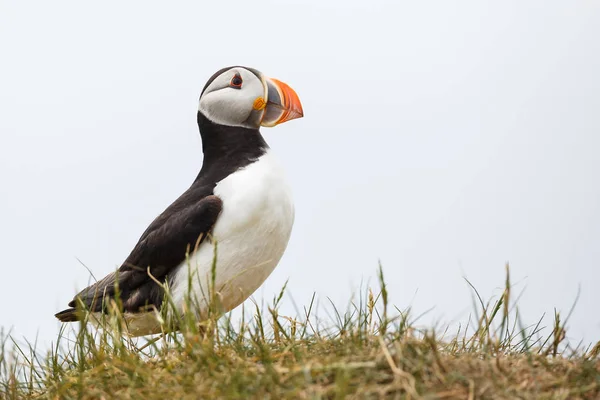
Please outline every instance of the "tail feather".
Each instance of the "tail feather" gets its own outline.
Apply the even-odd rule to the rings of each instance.
[[[79,321],[80,319],[78,314],[79,314],[75,308],[70,308],[59,312],[54,316],[62,322],[72,322]]]

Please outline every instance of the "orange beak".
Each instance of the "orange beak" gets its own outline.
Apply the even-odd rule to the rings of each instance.
[[[267,127],[272,127],[284,122],[294,119],[303,117],[303,110],[298,96],[292,88],[286,84],[278,80],[270,78],[266,78],[267,88],[267,101],[263,117],[261,121],[261,125]]]

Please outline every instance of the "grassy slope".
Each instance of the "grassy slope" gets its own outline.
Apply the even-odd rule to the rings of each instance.
[[[564,343],[564,325],[556,314],[552,333],[541,338],[539,324],[523,329],[509,309],[510,285],[507,277],[506,288],[500,299],[487,305],[481,301],[478,320],[468,332],[463,330],[437,338],[433,332],[415,328],[408,312],[389,312],[385,287],[381,276],[381,289],[378,296],[369,291],[359,303],[342,313],[332,309],[336,322],[330,330],[313,316],[312,304],[306,307],[302,318],[288,318],[277,314],[281,294],[265,312],[257,307],[251,322],[234,325],[226,318],[210,318],[201,328],[191,321],[181,320],[182,334],[168,334],[144,346],[122,338],[117,312],[108,322],[111,328],[100,332],[90,329],[77,330],[72,336],[61,334],[57,347],[44,357],[37,357],[31,348],[17,347],[18,362],[8,360],[8,345],[0,355],[0,398],[139,398],[148,399],[211,398],[342,398],[349,396],[360,398],[444,398],[553,399],[600,398],[600,345],[588,350],[572,349]]]

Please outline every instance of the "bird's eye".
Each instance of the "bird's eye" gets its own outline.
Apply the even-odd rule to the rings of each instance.
[[[236,73],[232,79],[230,83],[230,87],[238,89],[241,89],[243,81],[242,78],[239,73]]]

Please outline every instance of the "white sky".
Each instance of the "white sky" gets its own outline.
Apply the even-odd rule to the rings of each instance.
[[[282,262],[255,297],[271,299],[287,278],[296,304],[307,304],[313,291],[343,306],[364,279],[374,278],[378,260],[382,260],[393,302],[402,310],[411,304],[416,313],[435,307],[428,317],[432,321],[465,321],[472,310],[471,293],[462,277],[467,276],[485,297],[500,294],[506,261],[511,262],[515,292],[526,289],[519,303],[526,322],[535,322],[544,312],[569,311],[580,285],[582,294],[569,326],[570,340],[599,340],[600,173],[600,4],[596,1],[378,1],[298,1],[160,2],[0,1],[0,239],[2,278],[0,282],[0,324],[32,339],[38,331],[43,342],[53,339],[59,327],[53,316],[90,278],[78,257],[100,278],[121,263],[150,221],[187,188],[200,169],[202,153],[196,125],[197,97],[206,80],[219,68],[234,64],[250,66],[290,84],[299,93],[307,117],[263,132],[287,170],[295,194],[297,214],[292,239]],[[283,311],[292,312],[291,300],[286,300]]]

